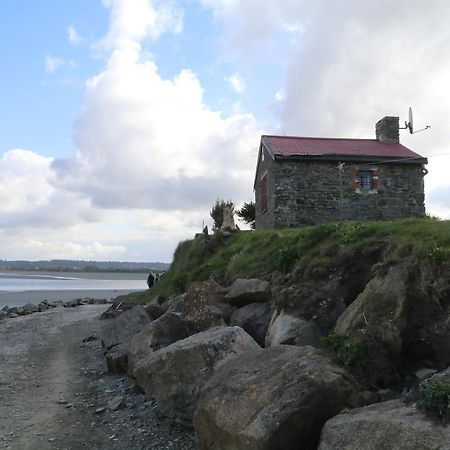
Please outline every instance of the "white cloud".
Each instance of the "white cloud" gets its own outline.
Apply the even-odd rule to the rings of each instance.
[[[88,196],[96,206],[106,208],[150,208],[154,210],[167,210],[200,211],[210,207],[218,196],[236,198],[237,201],[250,198],[259,131],[255,119],[249,114],[238,112],[226,117],[219,111],[214,111],[204,103],[203,89],[197,76],[189,70],[183,70],[172,79],[163,79],[153,61],[143,61],[140,42],[148,36],[160,33],[170,21],[160,14],[147,2],[122,1],[106,2],[112,6],[112,21],[107,40],[114,45],[106,68],[87,82],[85,99],[76,124],[74,137],[78,152],[75,158],[67,161],[55,161],[53,167],[58,176],[57,186]],[[134,16],[141,20],[135,28],[131,26]]]
[[[237,73],[235,73],[230,76],[226,78],[226,80],[230,85],[233,90],[238,93],[240,93],[244,92],[246,88],[246,85],[245,80]]]
[[[67,34],[69,42],[75,46],[77,46],[81,43],[83,39],[79,34],[75,28],[73,25],[69,26],[67,30]]]
[[[232,198],[238,202],[251,199],[254,164],[260,132],[253,116],[236,109],[229,116],[212,109],[204,102],[202,86],[196,74],[186,68],[171,79],[162,78],[154,61],[144,59],[149,54],[140,47],[143,40],[157,37],[164,32],[180,32],[182,12],[162,3],[154,4],[146,1],[104,0],[111,9],[111,27],[102,43],[103,49],[110,48],[110,55],[103,71],[87,81],[84,99],[74,129],[75,155],[66,159],[44,158],[32,152],[13,150],[6,153],[0,168],[4,188],[13,186],[18,195],[1,205],[0,236],[9,236],[3,241],[2,254],[8,258],[64,257],[75,258],[91,255],[94,259],[125,258],[140,260],[169,260],[177,242],[200,231],[204,220],[208,224],[210,208],[217,197]],[[48,71],[54,71],[66,65],[67,61],[62,58],[48,57]],[[18,158],[18,170],[12,161]]]
[[[54,158],[44,157],[30,151],[21,149],[15,149],[5,152],[0,161],[0,197],[2,201],[0,205],[0,229],[9,230],[38,228],[69,227],[74,223],[81,222],[89,222],[98,220],[98,212],[91,209],[89,199],[81,197],[77,194],[58,189],[51,183],[54,176],[51,166]]]
[[[286,93],[283,88],[282,90],[278,91],[275,95],[275,99],[279,102],[281,102],[285,100],[286,98]]]
[[[58,57],[54,57],[50,55],[46,57],[45,62],[45,66],[46,70],[48,73],[52,73],[56,71],[56,70],[64,65],[65,61],[63,58]]]
[[[48,181],[51,174],[50,167],[52,158],[44,157],[30,151],[19,149],[14,149],[6,152],[2,157],[0,161],[0,178],[2,182],[0,185],[0,197],[2,200],[0,203],[0,214],[2,215],[16,211],[27,211],[34,207],[41,205],[47,200],[53,190]]]
[[[60,69],[64,67],[68,68],[72,68],[76,67],[76,63],[75,62],[71,60],[67,60],[61,57],[57,57],[49,55],[45,57],[45,68],[48,74],[49,73],[53,73]]]
[[[126,250],[123,246],[109,246],[96,242],[88,244],[81,244],[69,241],[61,241],[49,239],[29,239],[26,238],[15,244],[13,249],[2,249],[9,255],[7,259],[20,259],[22,254],[28,254],[27,258],[31,260],[46,259],[76,259],[99,260],[116,260],[120,259]]]
[[[132,47],[136,46],[140,48],[140,43],[143,39],[148,38],[154,39],[166,32],[181,33],[183,25],[183,11],[172,2],[168,1],[130,0],[102,0],[103,4],[107,7],[111,9],[111,19],[108,34],[100,44],[107,49],[114,49]]]

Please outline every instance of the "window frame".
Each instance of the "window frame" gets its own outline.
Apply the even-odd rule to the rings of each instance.
[[[371,191],[373,188],[373,171],[371,170],[363,170],[358,170],[359,189],[363,191]]]
[[[373,168],[369,169],[365,168],[360,169],[358,168],[354,173],[352,184],[355,193],[360,194],[365,193],[374,194],[378,193],[380,186],[380,172],[377,168]]]

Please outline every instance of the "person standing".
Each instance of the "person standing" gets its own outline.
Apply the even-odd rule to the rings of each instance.
[[[150,272],[147,278],[147,284],[149,289],[154,286],[155,281],[155,277],[151,271]]]

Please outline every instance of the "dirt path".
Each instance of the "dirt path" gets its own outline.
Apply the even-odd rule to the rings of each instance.
[[[96,317],[108,307],[104,305],[88,305],[69,309],[59,308],[45,312],[0,322],[0,449],[137,449],[195,449],[191,432],[169,423],[159,416],[154,401],[137,392],[126,378],[115,377],[107,374],[98,339],[83,343],[84,338],[98,335],[101,323]],[[123,407],[116,411],[107,407],[109,399],[122,398]]]

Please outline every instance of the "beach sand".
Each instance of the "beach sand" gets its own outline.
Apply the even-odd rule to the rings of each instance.
[[[11,292],[0,292],[0,309],[6,306],[13,307],[22,306],[28,303],[37,304],[46,299],[50,302],[59,300],[66,301],[81,298],[105,299],[110,300],[122,295],[132,292],[136,292],[136,290],[39,290],[35,291]]]

